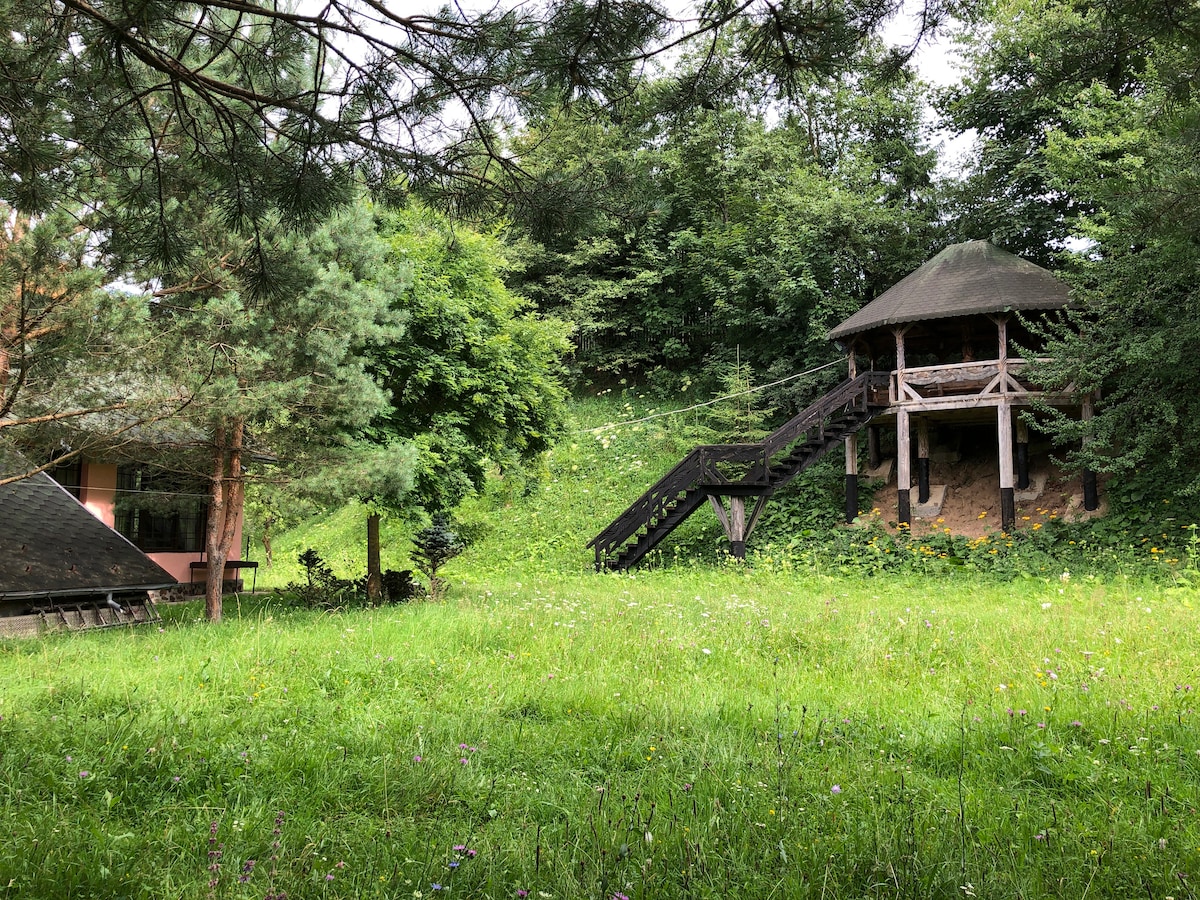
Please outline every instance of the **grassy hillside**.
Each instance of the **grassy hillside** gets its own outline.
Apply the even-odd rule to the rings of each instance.
[[[594,557],[585,544],[609,521],[697,444],[714,438],[695,414],[670,416],[629,425],[619,424],[654,415],[658,410],[641,399],[617,400],[594,398],[573,404],[569,433],[536,470],[495,478],[483,494],[460,507],[455,517],[472,542],[466,554],[451,565],[461,579],[531,568],[540,572],[579,573],[590,569]],[[353,506],[318,516],[273,538],[275,565],[259,573],[259,585],[280,586],[303,577],[296,555],[311,546],[343,577],[356,577],[365,571],[365,508]],[[711,514],[695,516],[672,535],[672,554],[715,558],[721,546],[721,530]],[[384,520],[384,567],[410,569],[411,527],[393,518]],[[251,547],[258,554],[260,535],[251,521]]]
[[[954,535],[937,522],[918,522],[911,533],[886,527],[884,513],[873,512],[866,484],[859,499],[865,514],[856,528],[843,527],[841,458],[835,453],[772,496],[749,544],[750,566],[818,574],[869,575],[883,571],[949,575],[961,570],[992,574],[1004,579],[1030,577],[1053,578],[1065,571],[1080,575],[1154,577],[1172,582],[1194,579],[1200,566],[1200,545],[1195,527],[1177,503],[1146,503],[1111,486],[1112,510],[1101,520],[1072,524],[1035,507],[1015,534]],[[467,502],[455,513],[459,528],[470,541],[467,552],[449,565],[446,574],[462,583],[520,572],[572,574],[590,571],[594,558],[586,546],[591,538],[697,444],[718,440],[699,412],[658,417],[660,408],[635,395],[619,398],[603,397],[574,402],[570,432],[535,470],[492,479],[485,493]],[[353,506],[303,522],[274,538],[275,566],[259,571],[259,586],[278,587],[303,578],[296,556],[311,546],[343,577],[360,577],[365,570],[365,509]],[[720,565],[727,545],[714,515],[704,507],[682,524],[644,565]],[[412,526],[393,518],[384,518],[384,567],[409,569]],[[259,557],[259,537],[251,519],[251,547]]]

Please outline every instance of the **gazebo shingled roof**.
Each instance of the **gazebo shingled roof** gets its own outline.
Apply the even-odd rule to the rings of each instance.
[[[829,339],[835,341],[880,327],[939,319],[1021,310],[1048,310],[1062,308],[1069,303],[1068,287],[1049,271],[1007,252],[983,239],[950,245],[828,333]]]

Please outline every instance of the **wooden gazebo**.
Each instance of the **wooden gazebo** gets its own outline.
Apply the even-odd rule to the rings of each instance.
[[[776,490],[840,444],[845,444],[847,522],[856,517],[858,501],[858,432],[866,427],[872,464],[879,463],[879,428],[895,427],[898,522],[910,525],[914,430],[919,504],[930,498],[930,424],[963,425],[994,421],[997,431],[1001,525],[1007,531],[1015,525],[1015,490],[1029,485],[1029,430],[1016,412],[1041,402],[1089,417],[1093,398],[1072,392],[1046,393],[1024,376],[1028,360],[1015,354],[1015,347],[1037,348],[1041,341],[1024,323],[1068,305],[1068,288],[1049,272],[981,240],[951,245],[831,331],[829,337],[847,352],[850,377],[757,444],[702,445],[691,452],[592,540],[597,568],[627,568],[636,564],[682,521],[706,503],[712,507],[728,536],[732,556],[742,556],[763,505]],[[1096,476],[1084,473],[1084,507],[1097,508]]]
[[[912,447],[915,430],[918,503],[929,500],[929,426],[936,422],[950,425],[993,420],[997,425],[1001,528],[1011,530],[1015,520],[1014,490],[1029,487],[1028,427],[1014,412],[1038,402],[1061,407],[1075,407],[1083,417],[1091,414],[1091,397],[1042,391],[1023,376],[1028,361],[1015,353],[1015,347],[1037,348],[1041,341],[1022,322],[1068,305],[1068,287],[1050,272],[982,240],[951,245],[831,331],[828,337],[847,351],[851,378],[862,368],[888,372],[888,406],[873,421],[868,432],[872,463],[878,458],[878,427],[894,425],[896,437],[897,521],[911,522]],[[846,440],[847,488],[853,492],[857,477],[857,434]],[[1084,508],[1097,508],[1095,475],[1084,473]]]

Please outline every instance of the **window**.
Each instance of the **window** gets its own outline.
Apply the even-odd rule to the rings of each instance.
[[[196,479],[149,467],[119,466],[117,474],[117,492],[115,502],[115,529],[145,552],[200,552],[203,548],[208,506],[203,484]]]
[[[46,471],[57,483],[76,498],[80,500],[81,494],[82,464],[77,455],[67,462],[57,465]]]

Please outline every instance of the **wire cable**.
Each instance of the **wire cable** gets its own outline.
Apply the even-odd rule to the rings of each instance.
[[[844,359],[837,359],[803,372],[797,373],[774,382],[758,386],[739,392],[722,396],[687,407],[666,412],[654,413],[641,418],[615,423],[610,423],[592,428],[585,429],[575,432],[576,434],[593,433],[638,424],[656,419],[688,412],[778,386],[799,378],[814,374],[832,366],[845,363]]]

